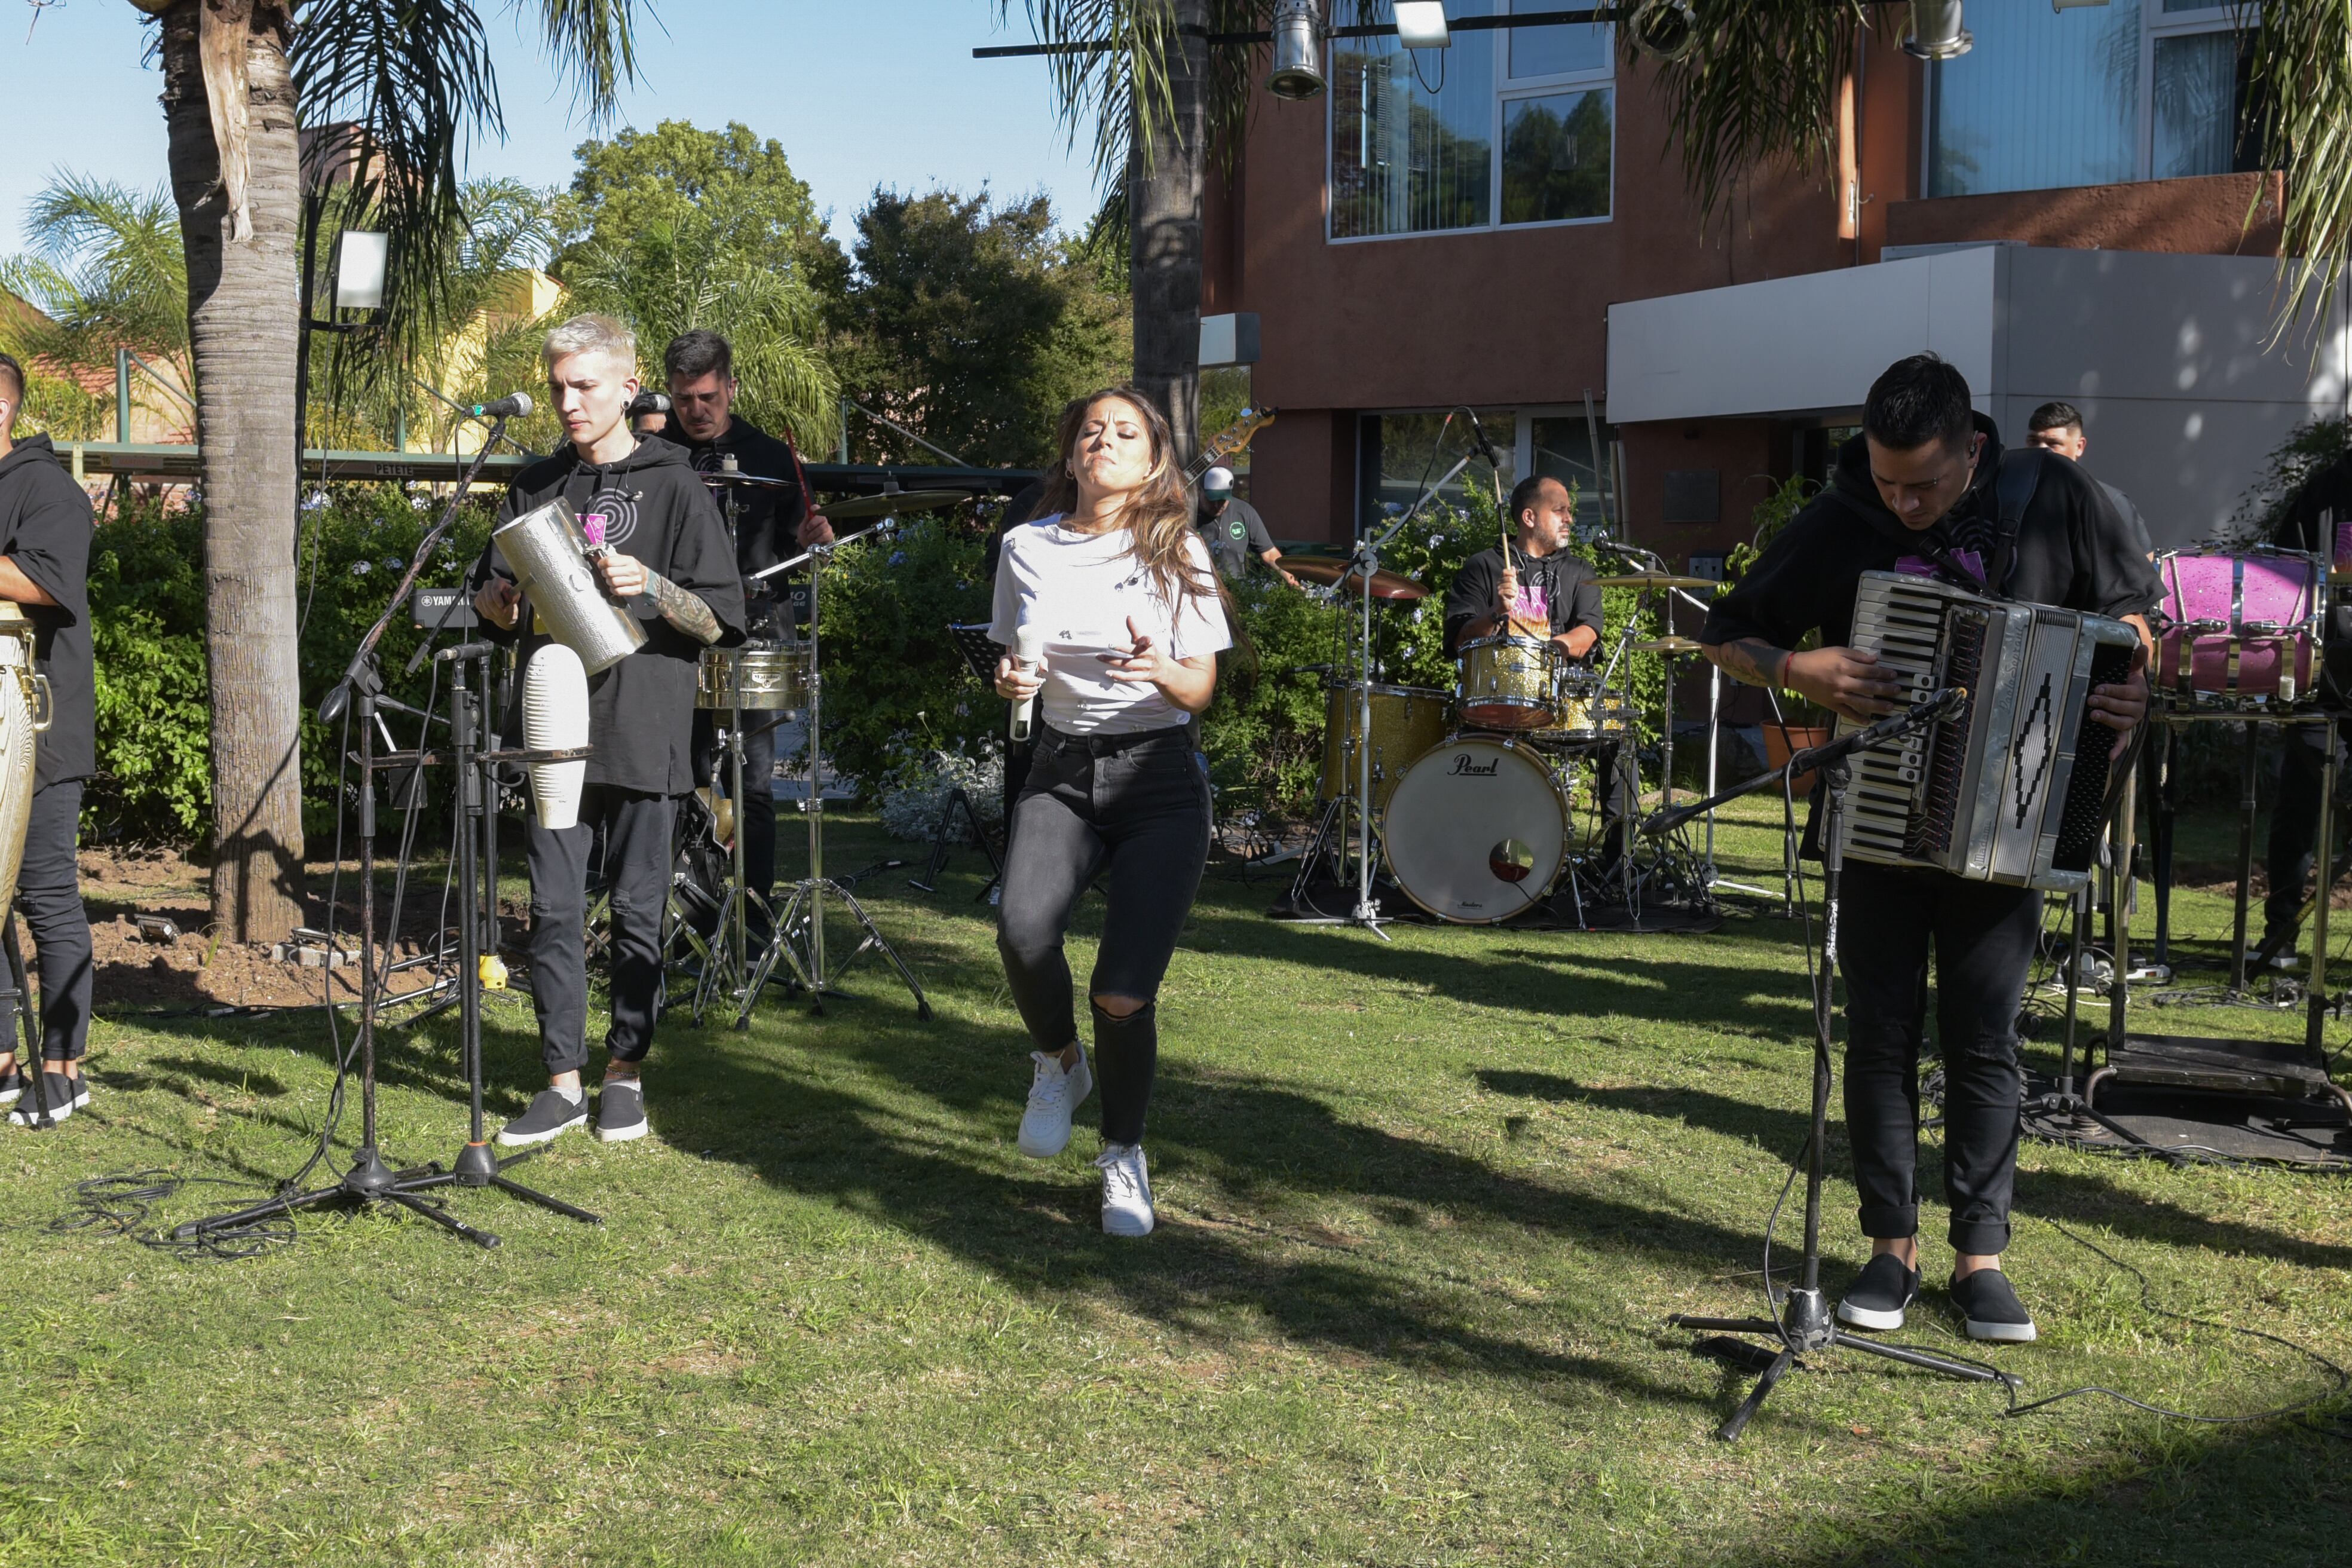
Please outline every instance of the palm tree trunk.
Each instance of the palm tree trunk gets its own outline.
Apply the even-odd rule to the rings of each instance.
[[[245,942],[281,939],[300,922],[303,845],[300,808],[299,705],[293,502],[299,281],[296,251],[299,183],[294,89],[286,53],[286,13],[275,0],[176,0],[163,15],[163,43],[171,179],[182,218],[202,463],[215,844],[211,911],[216,933]],[[215,138],[215,100],[234,116],[238,91],[250,95],[242,137]],[[225,183],[221,143],[242,141],[246,169]],[[243,31],[243,80],[235,79],[235,40],[216,31],[231,25]],[[206,27],[216,30],[209,93],[203,47]],[[241,187],[247,213],[232,213],[230,190]],[[249,234],[236,234],[239,216],[249,221]]]
[[[1189,461],[1196,448],[1202,248],[1201,218],[1206,145],[1203,87],[1207,58],[1208,0],[1151,0],[1174,11],[1176,25],[1165,67],[1171,90],[1172,112],[1156,123],[1133,126],[1127,185],[1130,223],[1134,384],[1159,405],[1174,431],[1179,461]],[[1146,93],[1132,95],[1141,120]]]

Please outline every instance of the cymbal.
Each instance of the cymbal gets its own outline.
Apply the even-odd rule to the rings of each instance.
[[[1593,578],[1595,585],[1602,587],[1623,587],[1655,590],[1676,589],[1714,589],[1722,585],[1715,579],[1655,573],[1641,573]]]
[[[1678,636],[1672,636],[1634,643],[1633,647],[1633,651],[1674,654],[1700,652],[1703,645],[1694,639]]]
[[[699,471],[697,476],[707,485],[730,488],[762,488],[782,489],[795,486],[796,480],[752,474],[738,470],[713,469]]]
[[[947,489],[892,491],[826,501],[815,509],[834,520],[877,518],[900,512],[937,510],[971,499],[966,491]]]
[[[1340,583],[1350,592],[1360,591],[1362,577],[1343,560],[1287,556],[1281,560],[1280,568],[1301,579],[1323,584]],[[1429,589],[1412,579],[1383,570],[1375,572],[1370,590],[1375,598],[1395,601],[1412,601],[1429,596]]]

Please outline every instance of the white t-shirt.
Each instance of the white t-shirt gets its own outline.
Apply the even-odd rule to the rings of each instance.
[[[1181,604],[1171,609],[1130,550],[1129,532],[1122,529],[1091,536],[1066,529],[1057,515],[1012,529],[1005,536],[995,586],[992,639],[1011,648],[1021,625],[1044,625],[1046,681],[1039,700],[1043,721],[1066,733],[1124,734],[1172,727],[1190,719],[1150,683],[1118,679],[1099,655],[1132,647],[1129,618],[1168,657],[1181,659],[1213,655],[1233,645],[1214,588],[1206,595],[1181,592]],[[1209,552],[1196,533],[1187,533],[1185,557],[1202,584],[1216,582]]]

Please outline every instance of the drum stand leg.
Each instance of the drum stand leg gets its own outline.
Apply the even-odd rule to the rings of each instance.
[[[2250,720],[2242,725],[2244,740],[2242,767],[2241,816],[2238,874],[2234,914],[2229,995],[2232,1000],[2244,994],[2246,987],[2247,932],[2256,800],[2257,730]]]
[[[739,703],[729,710],[728,754],[734,830],[731,836],[732,883],[722,904],[714,941],[707,947],[695,943],[705,958],[692,1000],[692,1021],[700,1026],[713,999],[721,994],[744,1003],[735,1027],[748,1028],[753,965],[750,949],[750,925],[754,909],[773,929],[773,913],[763,894],[748,887],[745,841],[748,824],[744,795],[742,710]]]
[[[1344,795],[1325,805],[1317,830],[1301,859],[1287,897],[1291,908],[1317,910],[1315,914],[1299,916],[1294,924],[1343,923],[1343,917],[1325,915],[1311,901],[1310,889],[1320,867],[1328,857],[1334,882],[1346,882],[1348,865],[1344,829],[1347,799]]]
[[[793,984],[809,994],[812,1013],[820,1016],[834,983],[868,950],[878,950],[914,995],[919,1020],[929,1020],[933,1014],[920,983],[848,889],[825,878],[823,853],[823,798],[818,778],[822,751],[822,669],[819,649],[822,574],[835,546],[819,544],[810,553],[809,665],[806,744],[808,783],[809,865],[807,875],[793,884],[780,916],[774,917],[766,945],[746,977],[736,1027],[745,1028],[754,1005],[781,962],[789,969]],[[862,931],[862,939],[837,968],[829,969],[825,954],[823,900],[827,893],[838,898]]]

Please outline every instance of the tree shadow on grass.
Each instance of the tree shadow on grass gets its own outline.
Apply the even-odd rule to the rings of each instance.
[[[2228,1219],[2217,1219],[2116,1185],[2091,1173],[2027,1169],[2018,1173],[2016,1213],[2024,1221],[2038,1215],[2105,1227],[2148,1243],[2220,1252],[2274,1257],[2309,1268],[2341,1269],[2352,1266],[2352,1247],[2320,1243]],[[1788,1158],[1804,1138],[1809,1117],[1801,1111],[1770,1108],[1698,1089],[1652,1087],[1589,1088],[1561,1075],[1481,1069],[1475,1077],[1490,1092],[1683,1121],[1748,1142],[1780,1158]],[[1923,1191],[1937,1191],[1940,1141],[1923,1139],[1920,1184]],[[1831,1159],[1835,1167],[1842,1140],[1832,1110]]]

